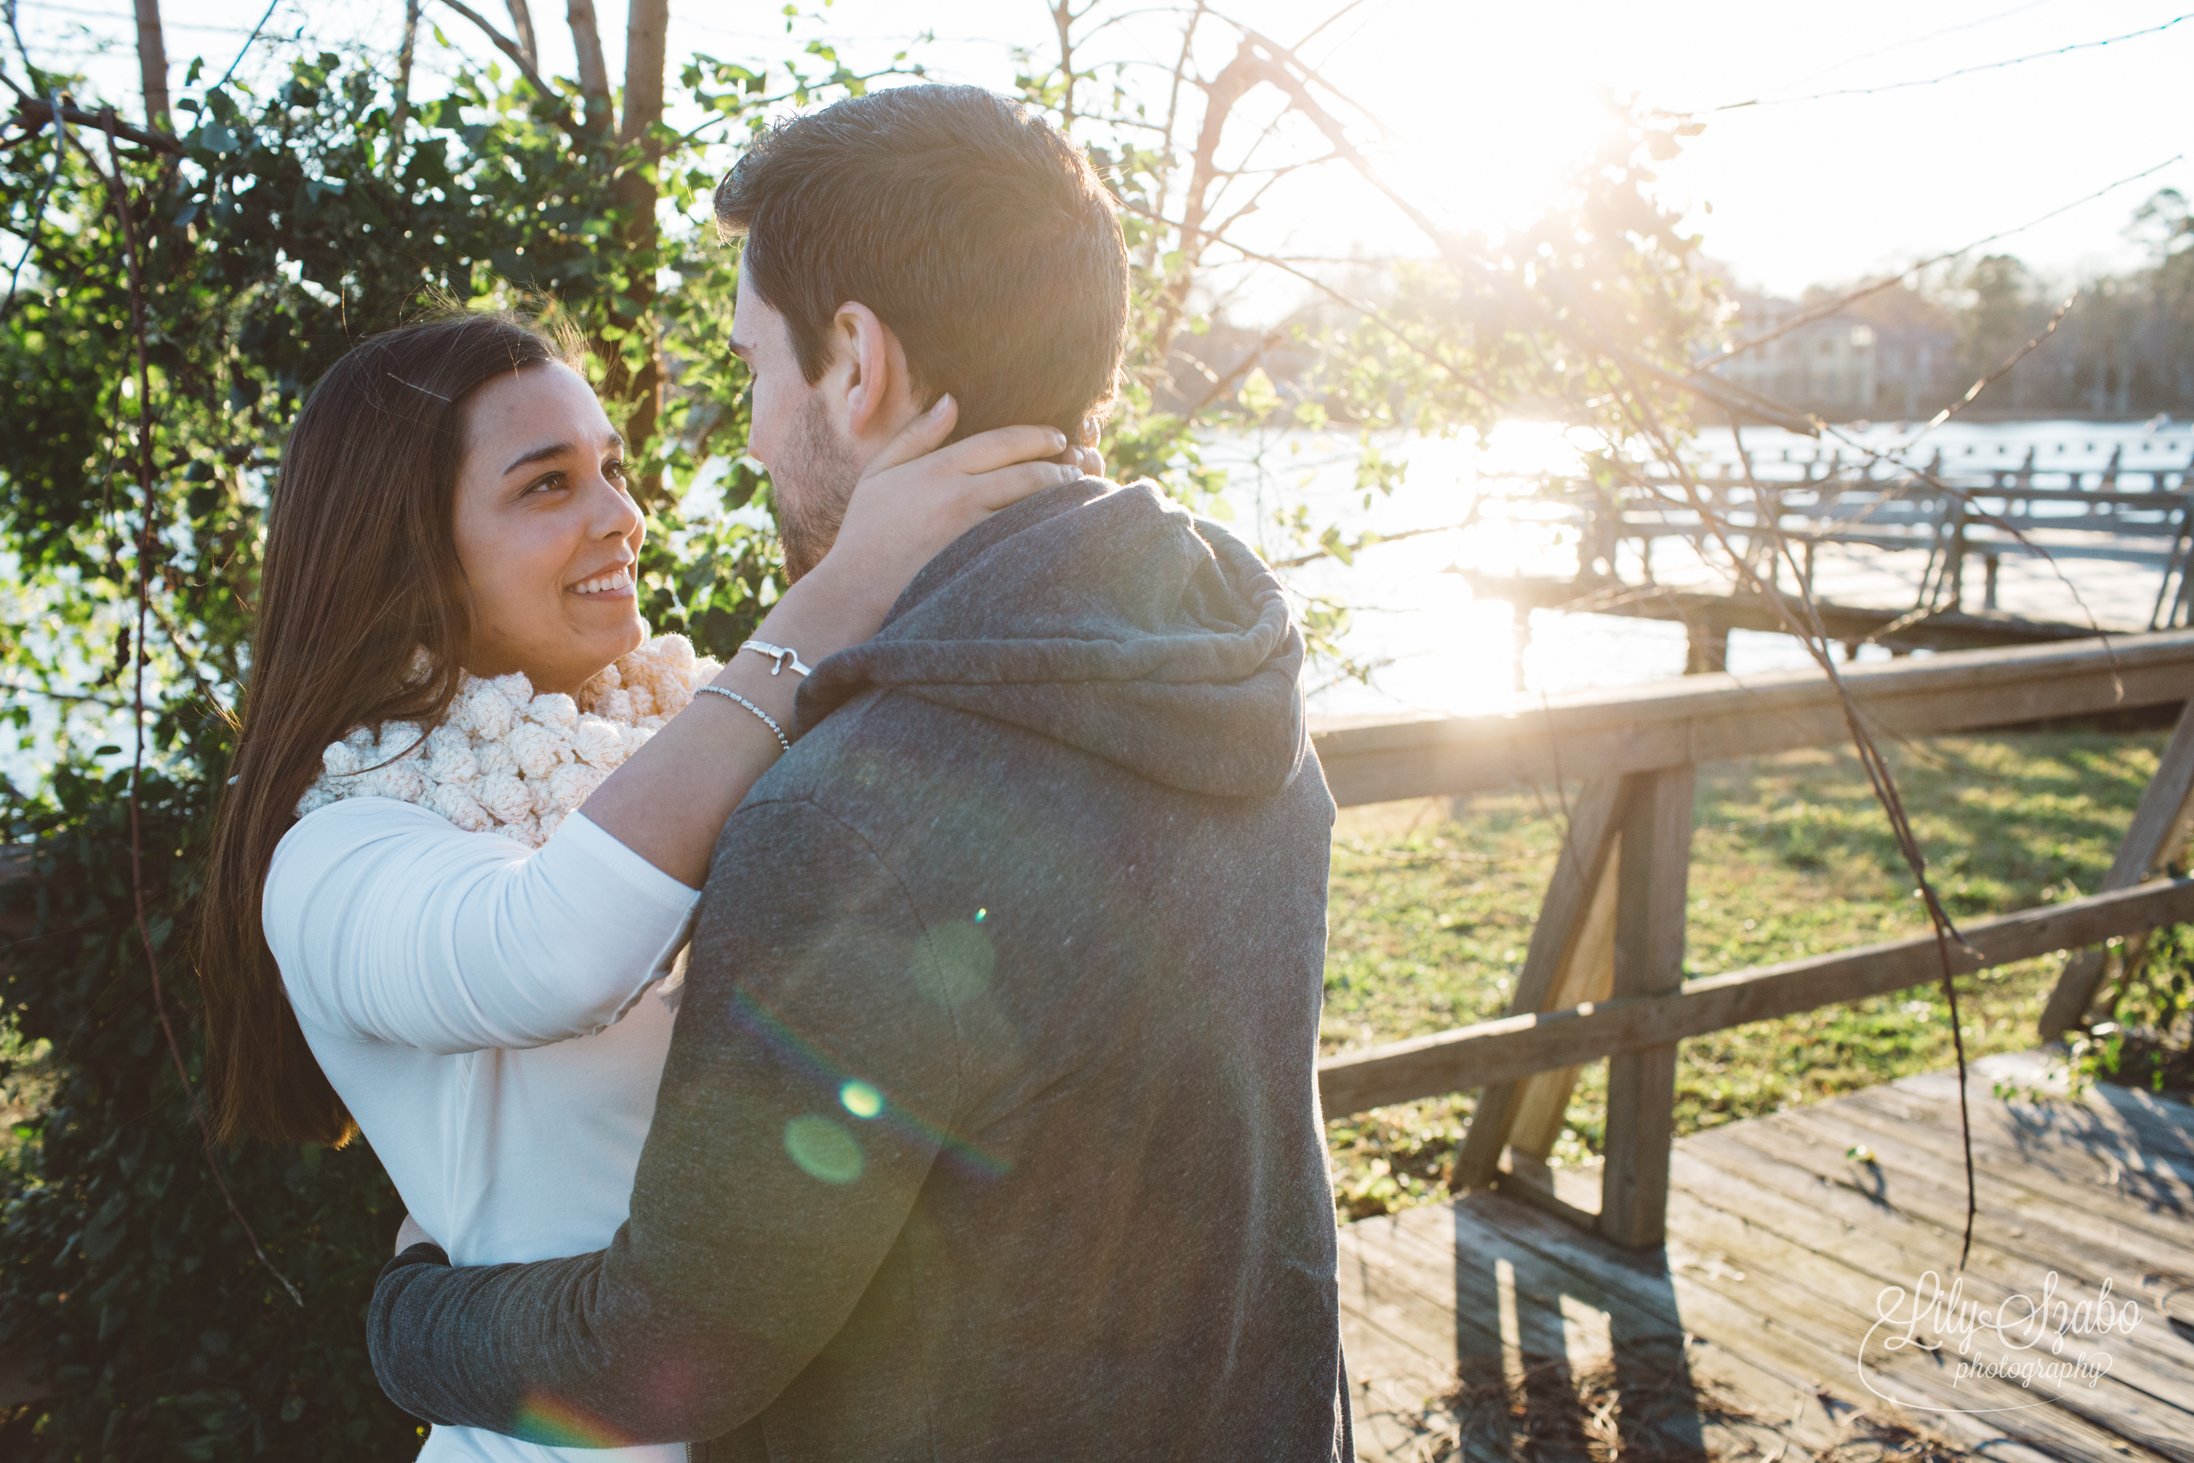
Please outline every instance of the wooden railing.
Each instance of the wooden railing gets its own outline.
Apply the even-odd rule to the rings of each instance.
[[[1314,738],[1327,781],[1341,806],[1585,780],[1568,807],[1566,832],[1506,1018],[1323,1059],[1317,1081],[1327,1117],[1474,1088],[1481,1092],[1455,1168],[1459,1184],[1514,1190],[1629,1245],[1656,1245],[1663,1235],[1678,1042],[1686,1037],[1926,983],[1940,976],[1940,956],[1933,938],[1900,941],[1686,982],[1682,972],[1695,765],[1847,740],[1844,704],[1818,673],[1793,672],[1738,679],[1724,674],[1558,699],[1506,715],[1328,724]],[[1847,666],[1843,676],[1871,732],[1885,740],[2188,702],[2194,698],[2194,630]],[[2194,918],[2194,882],[2148,878],[2185,837],[2194,788],[2194,704],[2183,713],[2101,893],[1960,927],[1971,952],[1951,950],[1958,973],[2060,950],[2074,950],[2042,1020],[2043,1039],[2054,1038],[2086,1011],[2100,973],[2099,943]],[[1583,1214],[1552,1196],[1543,1169],[1582,1063],[1610,1060],[1606,1159],[1598,1214]]]
[[[1505,715],[1325,725],[1314,738],[1328,780],[1341,806],[1583,779],[1506,1018],[1321,1060],[1318,1085],[1327,1117],[1475,1088],[1480,1094],[1455,1167],[1457,1185],[1509,1190],[1632,1246],[1658,1245],[1664,1233],[1678,1041],[1736,1025],[1915,986],[1940,978],[1942,953],[1932,935],[1686,982],[1682,970],[1695,765],[1849,740],[1844,704],[1822,674],[1806,671],[1754,677],[1692,676],[1678,683],[1563,698]],[[1846,668],[1843,676],[1869,732],[1883,741],[2161,705],[2194,699],[2194,631],[1951,654]],[[2147,877],[2184,838],[2194,786],[2194,704],[2180,720],[2101,893],[1959,927],[1970,951],[1951,947],[1952,970],[1961,973],[2060,950],[2075,950],[2044,1015],[2042,1037],[2053,1038],[2084,1014],[2098,981],[2102,941],[2194,919],[2194,882]],[[1599,1212],[1589,1214],[1553,1196],[1545,1165],[1582,1063],[1609,1059],[1608,1112]]]

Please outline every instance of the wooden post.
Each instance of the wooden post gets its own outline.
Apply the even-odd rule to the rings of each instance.
[[[1689,856],[1693,827],[1695,768],[1687,765],[1635,776],[1624,809],[1621,834],[1624,851],[1616,908],[1613,990],[1616,999],[1673,993],[1682,987]],[[1602,1181],[1601,1234],[1629,1247],[1654,1247],[1664,1240],[1674,1114],[1676,1042],[1619,1054],[1610,1059],[1605,1163]]]
[[[1687,650],[1685,670],[1686,675],[1726,671],[1727,666],[1729,629],[1726,625],[1686,622]]]
[[[2194,701],[2187,703],[2099,893],[2126,888],[2142,882],[2152,870],[2166,862],[2186,838],[2189,821],[2194,819]],[[2069,959],[2041,1015],[2040,1036],[2044,1043],[2056,1040],[2085,1017],[2103,973],[2105,951],[2098,946],[2075,952]]]
[[[1568,1106],[1582,1067],[1575,1065],[1527,1077],[1517,1084],[1510,1105],[1506,1149],[1507,1169],[1495,1174],[1495,1187],[1589,1227],[1597,1223],[1594,1214],[1574,1210],[1556,1198],[1547,1162],[1563,1128]],[[1552,1010],[1605,1001],[1612,993],[1614,932],[1621,858],[1619,845],[1609,852],[1597,889],[1570,944],[1562,972],[1541,1009]]]
[[[1954,502],[1952,506],[1952,525],[1944,571],[1944,577],[1948,593],[1948,609],[1954,613],[1962,611],[1966,552],[1966,520],[1963,502]]]
[[[1588,782],[1569,811],[1568,830],[1537,919],[1509,1007],[1509,1014],[1533,1014],[1553,1008],[1556,995],[1568,980],[1583,930],[1615,845],[1629,779],[1608,776]],[[1452,1183],[1455,1188],[1482,1188],[1494,1182],[1513,1123],[1521,1083],[1505,1082],[1484,1087],[1458,1151]]]

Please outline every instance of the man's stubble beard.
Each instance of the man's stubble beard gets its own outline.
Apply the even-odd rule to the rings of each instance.
[[[804,405],[787,451],[771,473],[779,515],[788,579],[796,582],[819,563],[835,542],[862,466],[847,443],[833,429],[828,410],[819,398],[812,398]]]

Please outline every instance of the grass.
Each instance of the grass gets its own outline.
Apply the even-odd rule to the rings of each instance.
[[[1561,813],[1549,794],[1523,793],[1344,810],[1334,834],[1323,1051],[1337,1052],[1502,1016],[1555,854]],[[1849,750],[1812,749],[1757,760],[1701,766],[1691,878],[1686,973],[1707,975],[1925,932],[1926,919],[1861,767]],[[2164,734],[2058,733],[1932,739],[1890,748],[1890,758],[1937,888],[1954,918],[2013,911],[2097,890],[2157,760]],[[1685,1040],[1679,1049],[1676,1131],[1689,1133],[1952,1063],[1947,1002],[1934,986]],[[1338,1209],[1347,1219],[1444,1198],[1454,1151],[1475,1098],[1464,1093],[1329,1122]],[[2033,1047],[2039,1014],[2061,961],[2048,957],[1959,979],[1967,1056]],[[1551,1162],[1577,1166],[1600,1157],[1605,1127],[1605,1062],[1584,1069]]]

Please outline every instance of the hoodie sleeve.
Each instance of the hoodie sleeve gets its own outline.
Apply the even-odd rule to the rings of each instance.
[[[653,981],[669,973],[700,895],[656,868],[578,813],[567,818],[537,851],[495,834],[467,832],[427,809],[390,799],[359,798],[316,809],[288,832],[275,851],[262,902],[263,930],[301,1023],[325,1032],[450,1054],[493,1048],[528,1048],[594,1033],[615,1022]]]
[[[961,1146],[951,1120],[960,1100],[960,1040],[951,1009],[966,953],[925,929],[902,885],[861,834],[812,802],[748,804],[729,821],[713,865],[739,877],[711,877],[688,965],[687,984],[627,1222],[605,1252],[533,1264],[454,1269],[418,1249],[384,1269],[369,1311],[369,1343],[377,1378],[399,1407],[437,1424],[481,1427],[545,1443],[567,1440],[570,1415],[588,1416],[619,1442],[664,1442],[719,1436],[757,1415],[840,1331],[896,1244],[934,1162]]]

